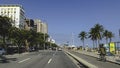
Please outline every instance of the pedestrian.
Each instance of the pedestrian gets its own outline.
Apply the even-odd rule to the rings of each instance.
[[[106,57],[105,59],[106,53],[106,47],[105,49],[104,44],[100,44],[99,47],[99,51],[100,55],[99,53],[100,59],[100,60],[105,61],[106,61]]]

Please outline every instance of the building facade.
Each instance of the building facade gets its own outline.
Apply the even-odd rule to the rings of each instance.
[[[34,19],[34,27],[36,32],[42,32],[41,29],[41,23],[42,21],[38,19]]]
[[[34,20],[32,19],[25,19],[25,25],[24,29],[27,30],[34,30],[34,26],[35,28],[34,24]]]
[[[20,5],[14,5],[10,4],[12,5],[0,5],[0,15],[2,16],[6,16],[12,19],[13,20],[13,24],[12,25],[18,28],[23,29],[24,27],[25,22],[24,24],[25,20],[24,22],[25,18],[25,13],[23,7]]]
[[[38,19],[35,19],[34,22],[34,26],[37,32],[46,33],[48,33],[48,27],[47,23],[45,23]]]
[[[43,22],[41,24],[41,32],[44,33],[48,33],[48,27],[47,23]]]

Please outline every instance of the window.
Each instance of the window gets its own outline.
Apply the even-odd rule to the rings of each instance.
[[[16,13],[16,11],[13,12]]]
[[[16,8],[13,9],[16,10]]]

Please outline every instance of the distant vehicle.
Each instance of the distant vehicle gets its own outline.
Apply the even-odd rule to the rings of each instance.
[[[6,52],[3,48],[0,48],[0,55],[4,55]]]
[[[58,51],[62,51],[62,48],[59,48]]]

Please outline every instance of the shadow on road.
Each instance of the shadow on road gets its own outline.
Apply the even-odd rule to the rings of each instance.
[[[10,61],[16,61],[18,59],[16,58],[8,58],[2,55],[0,55],[0,63],[10,63]]]

